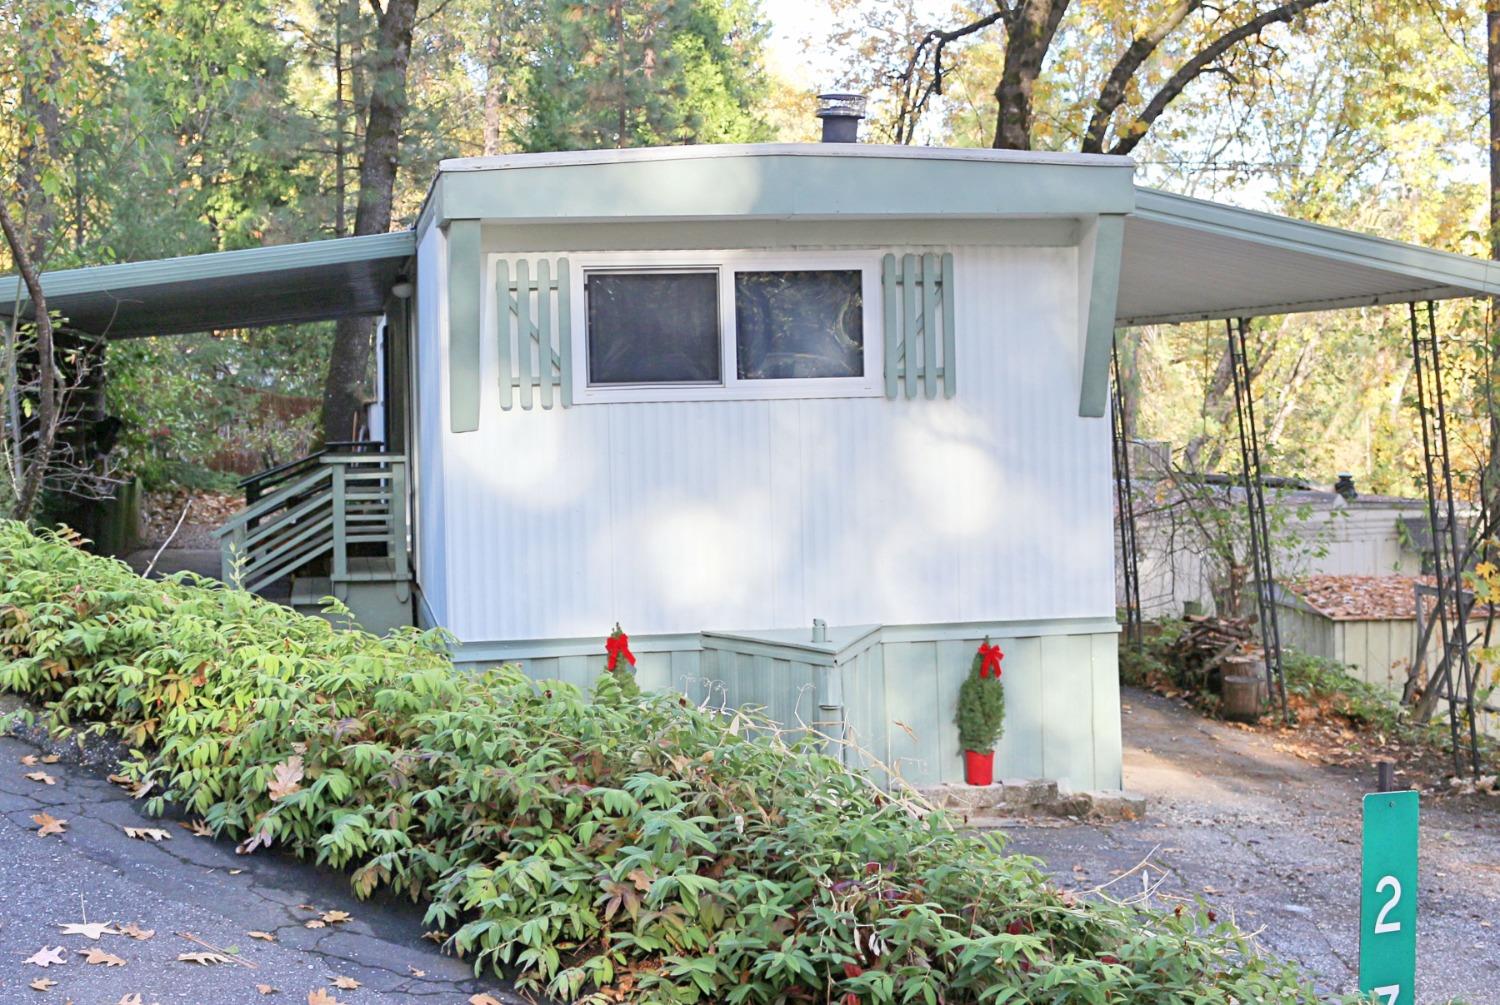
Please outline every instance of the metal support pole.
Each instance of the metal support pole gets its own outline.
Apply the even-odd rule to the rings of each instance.
[[[1421,425],[1429,528],[1433,542],[1437,624],[1443,640],[1442,657],[1429,680],[1418,717],[1429,713],[1440,695],[1447,701],[1455,773],[1464,774],[1461,746],[1467,738],[1472,772],[1477,776],[1480,770],[1474,695],[1476,679],[1469,652],[1468,609],[1462,586],[1464,551],[1456,512],[1441,371],[1441,353],[1436,329],[1434,304],[1428,301],[1425,337],[1415,302],[1408,306],[1419,421]],[[1467,737],[1461,720],[1467,714]],[[1465,704],[1461,715],[1459,701]]]
[[[1257,606],[1268,691],[1271,700],[1279,705],[1284,720],[1289,718],[1281,654],[1281,644],[1274,592],[1274,578],[1268,520],[1265,507],[1259,443],[1253,403],[1246,334],[1249,326],[1248,318],[1226,322],[1235,397],[1236,415],[1249,528],[1248,541],[1255,582]]]
[[[1125,395],[1120,372],[1117,343],[1112,342],[1111,359],[1111,427],[1113,443],[1117,516],[1121,553],[1121,565],[1125,591],[1126,639],[1139,654],[1143,645],[1142,617],[1136,527],[1129,453],[1128,426]]]

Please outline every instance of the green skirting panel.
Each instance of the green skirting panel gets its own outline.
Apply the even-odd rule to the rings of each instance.
[[[1036,623],[941,626],[924,639],[922,628],[829,627],[827,643],[809,643],[800,631],[706,632],[697,638],[677,637],[668,648],[653,651],[651,638],[634,638],[641,687],[679,692],[699,706],[756,708],[790,730],[810,729],[814,723],[842,722],[846,764],[874,768],[883,783],[892,775],[916,786],[963,781],[963,760],[953,717],[958,693],[979,644],[987,635],[1002,648],[1007,707],[1006,731],[997,748],[996,773],[1000,778],[1052,779],[1078,790],[1120,789],[1122,752],[1116,633],[1109,618],[1081,622]],[[572,654],[509,657],[532,678],[563,680],[586,690],[604,670],[602,643],[596,648],[580,643]],[[537,652],[563,644],[543,643]]]

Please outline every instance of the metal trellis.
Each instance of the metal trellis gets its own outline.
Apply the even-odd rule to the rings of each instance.
[[[1466,603],[1461,581],[1465,551],[1454,498],[1439,345],[1433,302],[1426,302],[1425,334],[1416,303],[1409,304],[1410,329],[1419,419],[1421,423],[1428,519],[1433,544],[1437,626],[1442,638],[1442,656],[1429,681],[1422,705],[1428,714],[1439,696],[1447,702],[1455,774],[1464,774],[1462,749],[1467,741],[1470,765],[1476,778],[1481,770],[1475,706],[1476,676],[1469,652],[1468,614],[1472,601]],[[1414,670],[1425,656],[1425,644],[1420,645]]]
[[[1121,377],[1117,343],[1111,343],[1111,427],[1113,443],[1117,522],[1120,544],[1121,566],[1124,586],[1125,632],[1127,642],[1139,653],[1143,643],[1138,554],[1129,451],[1127,403]]]
[[[1270,537],[1264,498],[1260,452],[1252,395],[1252,382],[1247,351],[1248,318],[1226,320],[1242,468],[1249,526],[1248,541],[1255,584],[1257,611],[1261,633],[1268,692],[1272,700],[1278,704],[1284,719],[1289,717],[1282,663],[1279,623],[1276,611]]]

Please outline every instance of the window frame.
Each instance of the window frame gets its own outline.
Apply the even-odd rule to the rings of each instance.
[[[701,251],[594,253],[568,256],[573,266],[570,277],[572,359],[581,370],[574,378],[574,404],[600,403],[876,397],[884,394],[881,269],[882,251],[743,251],[707,250]],[[586,286],[588,274],[603,272],[628,273],[674,271],[714,272],[717,276],[719,297],[720,381],[703,383],[592,384],[589,379]],[[762,271],[859,271],[861,279],[864,374],[856,377],[790,378],[739,378],[735,298],[735,274]]]

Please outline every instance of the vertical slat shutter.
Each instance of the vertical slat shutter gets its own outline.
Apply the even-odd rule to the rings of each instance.
[[[497,293],[501,407],[508,410],[516,404],[527,410],[538,404],[546,410],[559,403],[564,407],[572,406],[570,276],[567,258],[556,259],[500,261],[497,271]]]
[[[895,398],[903,391],[906,398],[935,398],[940,384],[945,397],[952,397],[956,390],[956,360],[952,281],[954,269],[952,254],[886,254],[882,266],[886,397]]]

